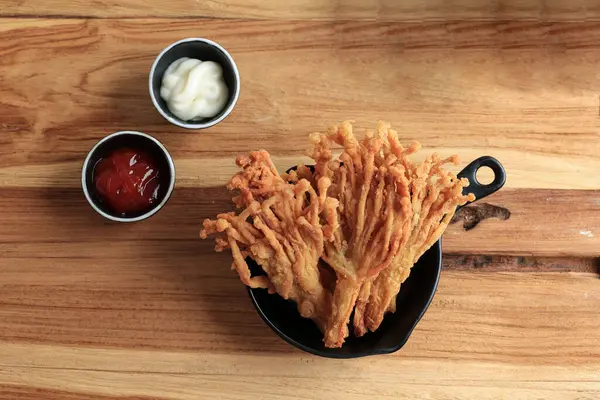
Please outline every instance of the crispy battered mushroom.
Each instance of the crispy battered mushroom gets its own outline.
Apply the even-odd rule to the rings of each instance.
[[[279,175],[266,151],[253,152],[237,158],[236,163],[242,169],[229,181],[228,188],[238,193],[233,199],[240,212],[217,215],[217,220],[205,220],[201,237],[217,233],[216,250],[232,249],[233,267],[246,285],[255,288],[265,288],[297,303],[301,316],[314,319],[324,333],[325,347],[341,347],[348,334],[348,323],[354,310],[353,330],[357,336],[378,329],[386,312],[395,312],[395,298],[418,258],[440,238],[458,206],[474,199],[473,194],[463,195],[463,189],[469,182],[443,169],[444,164],[458,162],[456,155],[442,160],[435,153],[420,163],[413,163],[409,157],[421,148],[417,142],[406,148],[400,144],[397,133],[386,123],[380,122],[376,132],[369,131],[360,142],[355,138],[350,120],[331,128],[327,134],[315,133],[310,135],[311,147],[308,155],[315,161],[314,170],[302,165],[288,174]],[[266,276],[251,277],[245,258],[250,256],[265,270]],[[333,157],[333,145],[343,147],[340,157]],[[331,269],[335,274],[335,284],[331,284]],[[332,269],[319,265],[320,259]]]
[[[323,328],[331,307],[331,295],[321,284],[318,262],[324,247],[324,232],[331,231],[337,222],[336,216],[337,200],[325,195],[331,182],[328,178],[320,179],[316,191],[308,180],[303,178],[294,182],[288,182],[278,173],[266,151],[258,151],[237,158],[236,163],[242,169],[229,181],[228,188],[239,193],[233,200],[241,210],[240,214],[232,213],[218,215],[216,220],[205,220],[200,235],[204,239],[210,234],[221,233],[216,242],[216,250],[220,251],[230,247],[233,257],[233,266],[244,283],[253,288],[265,288],[297,303],[300,314],[304,317],[313,319]],[[265,270],[266,276],[251,277],[245,258],[249,256]],[[323,225],[321,214],[328,209],[332,210],[328,214],[335,218],[329,220],[334,226]]]

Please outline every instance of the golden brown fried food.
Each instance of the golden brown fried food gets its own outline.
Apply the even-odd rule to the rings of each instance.
[[[395,312],[395,299],[411,268],[421,255],[439,239],[453,215],[457,206],[474,199],[472,194],[466,196],[461,193],[469,182],[443,170],[444,163],[457,162],[457,157],[441,159],[434,154],[421,163],[413,163],[409,156],[421,148],[417,142],[405,149],[399,142],[397,132],[381,121],[376,132],[368,131],[364,139],[359,142],[354,136],[351,122],[347,121],[331,128],[328,134],[311,134],[312,149],[309,154],[315,162],[314,171],[303,165],[288,174],[279,175],[266,151],[254,152],[235,160],[241,169],[231,180],[227,188],[239,193],[233,200],[241,212],[218,215],[216,220],[205,220],[201,237],[218,232],[216,251],[231,248],[234,260],[233,267],[246,285],[255,288],[265,288],[297,303],[301,315],[314,320],[324,333],[324,342],[326,347],[340,347],[349,333],[348,324],[353,311],[354,333],[359,336],[378,328],[386,312]],[[249,255],[265,270],[266,276],[251,277],[245,259]],[[332,146],[341,145],[343,149],[340,157],[333,157]]]
[[[230,213],[218,215],[216,220],[205,220],[200,235],[205,239],[209,234],[224,233],[216,239],[216,250],[221,251],[229,247],[233,255],[233,267],[246,285],[255,288],[267,288],[272,293],[276,292],[284,298],[296,301],[301,316],[313,319],[323,328],[330,312],[331,295],[322,285],[318,264],[325,237],[323,231],[333,231],[321,224],[321,214],[327,209],[336,210],[338,200],[325,196],[331,181],[327,178],[319,179],[316,191],[307,179],[301,179],[294,183],[286,182],[275,168],[267,152],[259,151],[237,158],[236,163],[242,170],[231,179],[227,188],[240,192],[233,200],[241,210],[240,214]],[[252,277],[245,259],[248,255],[265,270],[266,276]],[[337,219],[330,219],[334,227]],[[328,213],[335,217],[336,213],[332,211]]]
[[[372,331],[376,330],[381,323],[386,311],[395,312],[395,299],[400,289],[400,285],[406,280],[410,273],[410,269],[423,254],[428,249],[439,239],[447,227],[455,212],[457,206],[476,199],[472,194],[462,195],[463,188],[469,184],[467,179],[458,179],[455,174],[446,171],[441,167],[448,162],[458,163],[457,157],[439,159],[436,155],[432,155],[421,164],[411,166],[407,169],[410,181],[411,203],[413,216],[409,227],[410,235],[408,240],[386,270],[382,271],[372,284],[362,322],[354,320],[357,336],[366,333],[365,327]]]
[[[324,342],[327,347],[340,347],[348,333],[347,327],[351,313],[355,310],[355,321],[362,321],[362,314],[369,296],[371,283],[381,271],[386,269],[408,238],[408,229],[412,214],[410,203],[409,183],[405,175],[405,167],[398,163],[397,156],[391,152],[388,132],[382,123],[377,133],[369,132],[361,142],[355,139],[350,121],[332,128],[328,135],[312,134],[314,147],[310,154],[315,161],[315,178],[329,177],[333,183],[329,193],[339,200],[339,227],[333,234],[333,241],[325,243],[325,251],[321,257],[333,268],[337,275],[337,281],[333,296],[332,312],[326,325]],[[333,142],[342,145],[344,150],[337,160],[333,160],[330,147]],[[403,157],[415,151],[419,146],[415,145],[401,152]]]

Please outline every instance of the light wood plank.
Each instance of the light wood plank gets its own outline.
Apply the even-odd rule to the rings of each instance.
[[[197,236],[201,219],[229,205],[207,190],[178,190],[166,209],[144,223],[128,225],[106,223],[91,210],[75,190],[40,192],[4,190],[0,203],[4,216],[0,236],[0,269],[3,279],[0,294],[0,337],[5,341],[74,345],[133,347],[228,352],[289,352],[289,346],[275,337],[255,313],[239,280],[230,269],[231,255],[214,253],[212,241],[202,241]],[[497,345],[491,359],[523,352],[532,357],[541,357],[560,342],[570,357],[593,357],[598,350],[594,332],[600,320],[596,317],[600,289],[591,261],[584,269],[563,259],[540,270],[531,269],[534,260],[522,259],[522,268],[510,267],[511,273],[499,273],[506,263],[494,256],[471,262],[478,270],[455,271],[468,260],[453,257],[448,259],[438,295],[428,314],[437,324],[422,324],[426,332],[419,349],[454,352],[456,347],[463,346],[454,357],[476,357],[495,338]],[[577,234],[571,242],[563,238],[543,222],[533,223],[544,214],[526,196],[521,196],[529,209],[513,210],[516,222],[506,221],[507,229],[495,228],[494,220],[486,220],[467,233],[454,225],[444,238],[444,250],[481,254],[487,249],[515,252],[540,251],[540,243],[548,242],[546,249],[555,253],[574,251],[589,256],[599,248],[588,244],[590,239]],[[552,193],[563,206],[577,204],[570,193]],[[465,337],[463,325],[470,322],[477,325],[472,337]],[[470,346],[483,331],[490,333],[481,338],[472,354],[464,346]],[[537,342],[551,333],[538,327],[549,326],[554,336],[542,343]],[[565,218],[554,221],[560,226],[569,223]],[[516,339],[525,329],[529,338]],[[444,341],[433,340],[444,331]],[[584,209],[581,215],[599,215]],[[505,205],[500,197],[493,202]],[[531,313],[526,319],[521,318],[525,312]],[[570,334],[565,329],[577,326]],[[573,347],[564,347],[573,340]]]
[[[372,127],[378,118],[389,120],[398,128],[404,141],[419,140],[428,148],[445,154],[457,152],[466,161],[486,153],[497,157],[506,165],[509,175],[507,188],[600,189],[600,134],[598,130],[599,53],[594,50],[600,38],[600,24],[571,24],[501,23],[405,25],[347,22],[340,24],[305,22],[247,21],[205,21],[200,25],[192,21],[10,20],[0,34],[0,77],[2,127],[5,134],[0,152],[0,184],[4,186],[76,186],[81,159],[97,139],[119,129],[138,129],[158,136],[172,152],[178,165],[180,186],[214,186],[223,183],[235,168],[231,161],[236,153],[264,147],[274,154],[279,165],[290,166],[306,148],[306,134],[344,119],[355,118],[359,128]],[[169,126],[153,109],[147,94],[147,73],[154,56],[167,44],[185,36],[211,36],[230,50],[239,65],[242,77],[242,94],[235,112],[224,122],[210,130],[194,133]],[[524,39],[541,35],[547,39],[530,42]]]
[[[0,231],[0,257],[21,257],[34,256],[46,258],[59,257],[109,257],[115,261],[121,258],[134,259],[147,253],[152,256],[167,259],[171,257],[205,257],[211,253],[212,241],[199,241],[198,234],[202,221],[219,213],[232,210],[231,196],[224,187],[199,189],[176,189],[171,200],[156,216],[139,224],[127,225],[108,223],[90,208],[79,189],[32,189],[4,188],[0,194],[0,207],[4,214]],[[466,232],[460,222],[450,226],[444,237],[443,248],[446,253],[485,255],[499,254],[510,255],[600,257],[600,195],[599,191],[529,190],[503,190],[484,200],[509,210],[512,217],[504,221],[492,218],[483,220],[473,229]],[[106,246],[111,246],[112,252],[106,256]]]
[[[160,310],[166,301],[152,300],[152,294],[147,292],[145,301],[132,296],[125,300],[126,309],[108,310],[92,324],[103,329],[93,330],[88,319],[77,322],[70,314],[92,305],[90,290],[72,288],[73,296],[51,296],[52,286],[38,286],[39,296],[63,306],[39,303],[22,308],[20,330],[22,336],[29,319],[33,326],[56,330],[51,321],[75,324],[64,328],[91,339],[74,347],[66,347],[59,334],[48,337],[6,339],[0,345],[0,383],[105,395],[154,396],[175,399],[196,399],[203,396],[242,399],[250,396],[268,399],[358,399],[367,396],[401,399],[428,398],[441,399],[527,399],[534,395],[547,399],[593,399],[600,395],[600,340],[596,334],[600,327],[598,305],[600,287],[595,276],[588,274],[495,274],[464,272],[444,272],[433,304],[403,350],[391,356],[346,361],[322,359],[293,350],[261,324],[247,323],[260,320],[250,309],[247,297],[225,292],[201,304],[215,308],[229,296],[246,311],[233,311],[235,320],[222,311],[215,320],[203,320],[208,312],[188,307],[180,308],[183,313]],[[156,335],[148,350],[106,348],[118,344],[119,333],[134,325],[139,332],[152,322],[149,318],[130,319],[126,310],[140,311],[142,305],[154,314]],[[193,313],[198,317],[186,319],[190,348],[173,338],[173,320],[182,320]],[[238,347],[228,346],[227,341],[210,346],[210,330],[232,330],[218,335],[223,339],[232,338]],[[93,310],[100,311],[115,301],[98,292]],[[1,310],[3,325],[17,317],[8,312],[15,305],[4,305]],[[170,295],[173,300],[194,297],[181,291]],[[184,348],[186,352],[166,351],[170,346]],[[196,289],[197,295],[211,286],[207,284]],[[26,310],[47,318],[34,319]],[[205,331],[193,331],[195,327],[205,326]],[[227,393],[223,392],[223,380],[227,381]],[[91,343],[105,347],[101,349],[90,347]]]
[[[505,0],[490,2],[483,2],[475,0],[407,0],[403,1],[385,0],[325,0],[317,2],[306,0],[293,0],[282,2],[275,0],[231,0],[225,1],[203,0],[182,0],[170,3],[160,2],[149,4],[142,0],[122,0],[118,2],[107,0],[97,0],[91,7],[88,2],[79,0],[65,0],[51,3],[41,3],[34,0],[5,0],[0,15],[9,16],[43,16],[65,17],[84,16],[104,18],[143,17],[169,17],[188,18],[192,17],[280,19],[317,19],[322,20],[355,19],[395,21],[426,20],[451,20],[456,19],[497,20],[505,19],[522,20],[542,19],[561,20],[583,20],[600,19],[600,8],[594,0],[574,0],[567,2],[563,0]]]
[[[512,213],[507,221],[492,218],[485,220],[471,230],[465,231],[461,223],[451,226],[444,235],[443,242],[445,251],[453,253],[542,255],[561,256],[575,256],[600,257],[600,233],[596,227],[600,227],[600,191],[583,192],[579,191],[512,190],[504,190],[481,201],[507,208]]]
[[[600,167],[600,158],[582,158],[577,156],[559,155],[535,155],[523,150],[499,149],[486,146],[480,148],[474,141],[473,148],[448,146],[440,147],[427,146],[412,158],[417,161],[434,152],[443,155],[459,154],[461,162],[458,166],[448,166],[449,170],[458,172],[471,161],[483,155],[493,155],[507,168],[508,178],[505,188],[526,189],[600,190],[600,178],[596,172]],[[304,155],[304,148],[308,147],[307,134],[290,131],[281,139],[272,138],[267,143],[256,141],[254,147],[216,158],[209,151],[185,149],[185,143],[199,141],[209,146],[220,148],[225,147],[226,137],[213,138],[213,142],[199,138],[176,138],[170,133],[160,134],[155,136],[171,149],[177,172],[177,186],[185,188],[208,188],[225,185],[238,170],[235,164],[235,157],[253,150],[268,149],[277,168],[282,172],[299,163],[311,164],[312,160]],[[0,166],[0,187],[17,188],[21,187],[34,188],[54,187],[61,188],[74,188],[81,185],[81,170],[85,156],[95,141],[90,139],[88,147],[84,147],[81,142],[73,144],[59,139],[57,144],[75,148],[72,154],[59,152],[51,153],[36,151],[42,158],[82,158],[74,161],[39,163],[27,163],[27,155],[14,152],[7,154],[8,158],[19,158],[16,165]],[[297,149],[285,149],[283,143],[287,140],[298,142]],[[278,155],[289,150],[294,151],[295,155]],[[406,143],[412,142],[411,135],[404,133],[407,138]],[[186,157],[197,158],[178,158],[181,153]],[[589,146],[595,148],[595,140]],[[224,149],[223,153],[232,153]],[[326,131],[325,127],[319,131]]]

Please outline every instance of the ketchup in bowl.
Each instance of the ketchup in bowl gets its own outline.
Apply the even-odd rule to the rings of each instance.
[[[143,220],[157,213],[167,202],[173,190],[175,182],[175,166],[167,149],[156,139],[142,132],[128,131],[120,131],[107,136],[95,144],[85,159],[82,170],[82,189],[87,200],[94,210],[107,219],[118,222],[135,222]]]
[[[98,193],[104,202],[119,214],[136,213],[147,209],[157,202],[160,185],[159,178],[160,173],[154,160],[146,152],[126,148],[116,150],[106,157],[99,160],[94,170],[94,183]]]

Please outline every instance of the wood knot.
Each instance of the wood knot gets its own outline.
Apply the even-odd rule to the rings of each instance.
[[[510,218],[511,212],[506,208],[486,203],[470,204],[462,208],[457,211],[451,221],[451,225],[461,220],[463,221],[463,228],[468,231],[476,226],[482,221],[489,218],[497,218],[501,220],[507,220]]]

